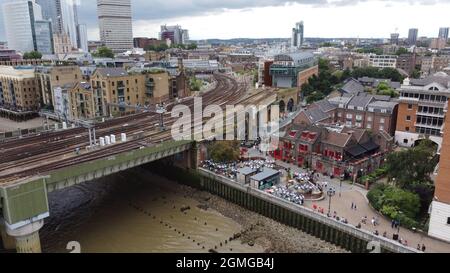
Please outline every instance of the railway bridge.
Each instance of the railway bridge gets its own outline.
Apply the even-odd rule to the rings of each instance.
[[[93,124],[88,132],[87,128],[67,126],[68,129],[37,133],[0,142],[0,228],[2,241],[5,248],[27,253],[41,252],[39,231],[44,224],[44,219],[50,215],[47,194],[51,192],[96,179],[162,159],[169,159],[187,169],[197,167],[197,142],[190,140],[175,141],[172,136],[170,130],[161,130],[159,124],[162,120],[167,127],[173,125],[177,119],[172,117],[171,112],[175,105],[167,105],[167,112],[163,114],[146,111],[129,116],[107,120]],[[205,110],[207,105],[218,105],[223,108],[227,105],[268,104],[274,100],[269,93],[248,94],[249,82],[239,82],[228,76],[217,74],[215,78],[217,83],[214,89],[201,95]],[[91,142],[93,138],[91,128],[95,128],[95,135],[108,140],[106,146]],[[191,98],[181,102],[191,109],[195,108],[195,99]],[[126,138],[117,137],[117,142],[112,139],[126,133]],[[208,120],[201,117],[203,123]],[[194,116],[194,123],[198,122]]]

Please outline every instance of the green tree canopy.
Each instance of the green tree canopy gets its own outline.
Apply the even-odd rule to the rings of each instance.
[[[187,49],[192,50],[198,49],[196,48],[198,47],[196,43],[192,43],[188,45]]]
[[[30,51],[32,52],[28,52],[24,53],[23,58],[26,59],[40,59],[42,58],[42,54],[40,52],[36,51]]]
[[[97,52],[93,54],[94,57],[107,58],[114,58],[114,56],[115,56],[113,52],[110,48],[104,46],[97,48]]]
[[[396,51],[396,55],[400,55],[399,56],[403,54],[408,54],[408,50],[406,48],[402,47],[401,47]]]
[[[430,175],[434,170],[438,160],[435,156],[435,148],[431,141],[427,140],[423,140],[417,147],[403,151],[392,153],[388,156],[386,164],[389,178],[394,179],[395,177],[395,185],[402,189],[411,189],[414,187],[414,183],[429,183],[430,179]]]
[[[240,155],[239,142],[235,141],[218,141],[214,143],[213,143],[210,148],[211,154],[211,159],[216,162],[231,162],[236,161],[239,159]]]
[[[400,220],[401,225],[409,227],[417,227],[417,221],[420,210],[420,199],[418,195],[412,192],[406,191],[394,186],[389,186],[381,184],[376,186],[369,192],[367,196],[372,206],[383,214],[392,219]]]

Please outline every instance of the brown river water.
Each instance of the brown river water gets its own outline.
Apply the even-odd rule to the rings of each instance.
[[[51,252],[66,253],[71,251],[66,249],[68,243],[72,241],[79,242],[82,253],[112,252],[117,253],[165,253],[169,252],[184,253],[206,253],[211,249],[222,253],[239,252],[248,253],[263,252],[264,248],[257,244],[251,246],[238,240],[229,241],[229,238],[243,229],[241,225],[232,219],[224,216],[211,208],[206,209],[197,207],[200,203],[195,199],[186,195],[178,184],[154,175],[147,171],[139,169],[121,173],[110,177],[76,186],[49,194],[50,218],[46,219],[44,228],[40,231],[43,252]]]

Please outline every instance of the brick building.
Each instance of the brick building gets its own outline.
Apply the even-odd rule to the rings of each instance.
[[[280,144],[278,149],[271,154],[277,159],[303,167],[310,168],[326,175],[332,175],[337,177],[344,176],[347,178],[355,179],[371,172],[380,167],[383,162],[386,155],[392,150],[393,138],[384,132],[374,134],[370,134],[368,130],[362,129],[355,129],[343,127],[332,127],[321,125],[294,124],[286,132],[285,136],[280,138]]]
[[[450,96],[450,76],[442,72],[423,79],[406,79],[399,90],[400,94],[399,105],[395,138],[398,144],[405,147],[412,147],[419,141],[426,138],[432,140],[441,147],[442,143],[442,138],[441,133],[445,120],[445,106]]]

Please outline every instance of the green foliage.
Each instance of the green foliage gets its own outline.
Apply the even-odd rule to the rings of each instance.
[[[40,59],[42,58],[42,54],[40,52],[36,51],[30,51],[32,52],[28,52],[24,53],[23,58],[26,59]]]
[[[189,50],[194,50],[198,48],[197,44],[196,43],[192,43],[188,45],[187,48]]]
[[[325,42],[321,44],[320,43],[320,47],[333,47],[336,45],[330,42]]]
[[[411,77],[415,79],[419,79],[421,75],[421,71],[418,69],[416,69],[412,72]]]
[[[168,44],[163,43],[157,46],[153,45],[151,45],[148,46],[144,49],[147,51],[151,51],[162,52],[170,48],[166,45]]]
[[[367,196],[372,206],[386,216],[392,219],[399,220],[402,225],[410,228],[419,226],[416,220],[420,211],[420,199],[418,195],[412,192],[406,191],[394,186],[378,185],[369,192]]]
[[[200,91],[202,86],[203,86],[203,81],[194,77],[192,77],[189,82],[189,86],[191,91]]]
[[[408,50],[406,48],[402,47],[400,47],[396,52],[395,54],[400,56],[400,55],[404,54],[408,54]]]
[[[371,47],[373,48],[362,48],[357,50],[358,53],[365,54],[370,54],[383,55],[383,53],[384,53],[382,48],[375,48]]]
[[[213,143],[210,148],[211,154],[211,159],[216,162],[231,162],[236,161],[239,159],[240,155],[239,142],[235,141],[220,141]]]
[[[330,67],[329,61],[323,59],[319,59],[319,76],[313,75],[308,81],[308,83],[304,84],[301,88],[302,95],[306,98],[307,102],[310,103],[315,101],[320,100],[329,95],[333,90],[333,86],[340,83],[339,74],[333,72]]]
[[[110,48],[103,46],[98,48],[96,53],[92,54],[94,57],[107,58],[114,58],[114,56],[115,56],[113,52]]]
[[[319,101],[325,98],[325,96],[322,92],[318,91],[314,91],[314,92],[310,94],[310,95],[306,97],[306,101],[308,104],[312,103],[316,101]]]
[[[390,85],[384,82],[382,82],[378,85],[377,90],[377,94],[380,95],[390,96],[390,97],[394,98],[399,96],[399,93],[389,86]]]
[[[369,67],[365,68],[358,68],[354,69],[352,73],[352,77],[356,78],[365,77],[365,76],[374,78],[389,79],[396,82],[402,82],[404,78],[396,69],[392,68],[385,68],[381,69],[373,67]]]
[[[434,155],[435,153],[435,149],[433,143],[428,140],[423,140],[420,145],[414,148],[403,151],[392,153],[388,156],[386,164],[388,175],[391,179],[395,178],[395,184],[402,189],[411,189],[412,182],[417,181],[424,183],[428,183],[430,180],[430,175],[434,170],[438,160]]]

